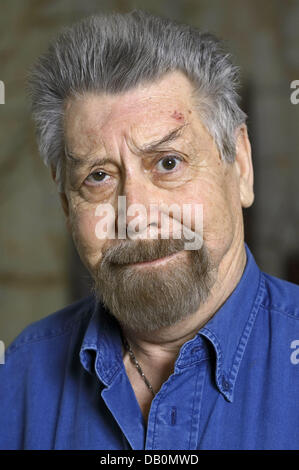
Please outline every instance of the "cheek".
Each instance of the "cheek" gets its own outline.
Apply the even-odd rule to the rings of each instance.
[[[101,254],[104,243],[104,239],[99,239],[96,235],[96,225],[99,219],[95,214],[95,211],[88,210],[74,211],[71,218],[71,223],[73,239],[82,261],[88,269],[92,269],[101,259]]]
[[[232,239],[234,228],[234,213],[230,199],[225,187],[216,184],[206,179],[197,182],[195,189],[181,198],[192,207],[191,212],[192,216],[191,221],[191,229],[199,233],[198,229],[203,230],[203,238],[208,248],[212,251],[217,251],[228,244]]]
[[[212,254],[216,263],[221,260],[224,255],[232,244],[237,231],[238,221],[238,216],[236,213],[230,194],[222,190],[213,194],[213,197],[208,199],[205,204],[204,221],[204,239],[207,247]]]

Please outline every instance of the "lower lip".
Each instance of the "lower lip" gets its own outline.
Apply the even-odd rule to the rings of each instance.
[[[168,256],[151,261],[132,263],[131,264],[131,265],[138,266],[145,266],[156,265],[160,265],[165,263],[172,258],[173,258],[179,253],[177,252]]]

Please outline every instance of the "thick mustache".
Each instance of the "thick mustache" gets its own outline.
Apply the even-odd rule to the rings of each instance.
[[[101,265],[108,264],[117,264],[119,265],[142,262],[151,261],[168,256],[183,250],[185,241],[182,239],[165,239],[146,241],[138,239],[140,240],[122,240],[116,245],[109,247],[103,255],[102,261]]]

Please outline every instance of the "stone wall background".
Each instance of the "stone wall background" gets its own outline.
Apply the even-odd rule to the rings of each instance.
[[[290,83],[299,78],[299,0],[168,0],[164,1],[94,0],[2,0],[0,6],[0,78],[5,84],[5,104],[0,106],[0,242],[1,246],[0,281],[0,338],[7,345],[26,325],[51,313],[85,294],[88,288],[88,277],[73,249],[72,243],[66,230],[55,187],[37,152],[32,121],[29,114],[25,91],[26,72],[38,55],[46,49],[50,40],[62,27],[86,15],[100,11],[129,11],[134,8],[139,8],[189,23],[210,31],[227,40],[228,46],[235,56],[235,61],[242,67],[244,108],[249,114],[248,124],[253,148],[256,199],[253,207],[246,212],[247,241],[263,271],[299,283],[299,249],[298,245],[299,219],[298,181],[299,175],[298,142],[299,107],[290,102]]]

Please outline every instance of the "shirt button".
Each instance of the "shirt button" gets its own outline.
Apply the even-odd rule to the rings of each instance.
[[[222,384],[224,391],[228,391],[230,389],[230,385],[229,383],[223,375],[222,382]]]

